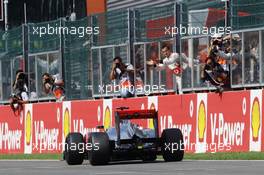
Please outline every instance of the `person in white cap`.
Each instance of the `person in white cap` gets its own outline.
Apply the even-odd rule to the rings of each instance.
[[[134,82],[134,69],[133,65],[128,63],[126,64],[123,63],[121,58],[119,57],[115,57],[113,60],[113,62],[109,78],[111,79],[109,80],[118,80],[119,82],[119,88],[121,97],[125,98],[132,97],[135,95],[135,89],[133,84]]]

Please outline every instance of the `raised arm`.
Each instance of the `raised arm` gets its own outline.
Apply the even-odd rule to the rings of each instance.
[[[110,80],[112,80],[116,79],[116,74],[115,70],[116,66],[116,63],[113,63],[112,66],[111,71],[109,77]]]

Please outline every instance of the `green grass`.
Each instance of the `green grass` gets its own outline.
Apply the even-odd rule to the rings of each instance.
[[[264,160],[264,152],[234,152],[230,153],[209,153],[189,154],[185,154],[184,159],[199,160]]]
[[[200,153],[198,154],[186,153],[184,157],[185,160],[264,160],[264,152],[247,152],[249,153],[241,152],[234,152],[232,153]],[[62,158],[62,154],[31,154],[33,155],[25,154],[0,154],[0,159],[4,159],[21,160],[28,160],[32,159],[47,160],[61,160]],[[159,156],[158,159],[162,159],[162,156]]]

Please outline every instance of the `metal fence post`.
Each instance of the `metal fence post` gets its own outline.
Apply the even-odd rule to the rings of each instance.
[[[99,58],[100,72],[100,86],[103,87],[104,85],[103,86],[102,73],[102,49],[100,48],[98,49],[99,53]],[[103,97],[103,95],[104,95],[102,91],[100,93],[101,96],[99,97]]]
[[[179,30],[180,29],[181,19],[181,11],[180,4],[176,2],[174,5],[174,22],[175,28],[176,26]],[[181,53],[180,46],[180,34],[178,31],[175,37],[175,50],[177,53]]]
[[[3,91],[2,78],[2,62],[0,59],[0,78],[1,76],[0,83],[0,100],[3,101]]]
[[[245,87],[245,72],[244,74],[245,70],[245,47],[244,42],[245,34],[246,33],[242,32],[242,87]]]
[[[181,21],[181,13],[180,9],[181,11],[180,4],[177,2],[175,2],[174,7],[174,24],[177,29],[180,29]],[[175,49],[176,53],[179,53],[180,59],[180,63],[182,63],[181,50],[181,45],[180,32],[177,32],[175,38]],[[183,87],[182,74],[181,75],[181,87]],[[178,88],[178,85],[177,85],[177,89],[173,89],[177,92]],[[173,84],[173,88],[175,88],[176,86],[175,84]],[[172,81],[175,82],[176,84],[178,83],[176,81]],[[173,79],[175,78],[173,75]],[[184,88],[180,89],[183,90],[183,89]]]
[[[133,39],[131,33],[132,35],[132,31],[131,31],[132,29],[131,20],[132,22],[131,17],[131,13],[130,9],[127,10],[127,14],[128,30],[128,34],[127,32],[128,36],[127,35],[128,39],[127,37],[128,41],[128,51],[129,49],[128,56],[128,62],[132,63],[131,62],[131,59],[133,54],[132,51],[131,47],[133,43]]]
[[[262,63],[263,57],[263,52],[262,48],[263,50],[262,46],[263,47],[262,43],[263,37],[262,31],[260,29],[259,34],[259,57],[260,55],[259,60],[259,67],[260,65],[259,69],[259,73],[260,85],[263,85],[263,76],[262,74],[263,70],[262,65],[263,67],[263,61]]]
[[[64,23],[63,18],[60,18],[60,33],[59,31],[60,43],[59,41],[60,45],[59,47],[60,57],[60,68],[59,68],[60,70],[59,71],[61,72],[61,76],[64,81],[66,80],[65,77],[66,79],[65,72],[64,58],[64,54],[65,38],[64,40],[65,35],[63,33],[64,29],[63,31],[63,27],[65,26],[65,21]],[[66,93],[68,94],[69,89],[66,89]]]
[[[91,94],[93,98],[94,96],[94,83],[93,78],[94,80],[93,74],[94,70],[93,72],[93,51],[94,50],[90,49],[90,61],[91,75],[90,74],[91,78],[91,90],[92,88],[91,92],[92,90]],[[93,43],[94,39],[93,41],[94,36],[93,31],[90,38],[90,48],[94,47],[93,46]],[[93,23],[93,16],[90,16],[90,24],[92,28],[94,28]]]
[[[133,13],[133,28],[132,26],[133,34],[133,40],[134,42],[132,42],[130,49],[132,49],[131,48],[132,46],[133,58],[132,56],[133,60],[132,59],[133,65],[135,69],[134,72],[134,78],[135,76],[134,80],[134,84],[135,84],[136,74],[136,60],[135,60],[136,58],[134,52],[135,54],[135,48],[134,41],[135,43],[136,39],[136,20],[135,22],[136,18],[136,11],[134,8]],[[135,91],[135,96],[137,96],[137,91]],[[129,50],[128,51],[127,53],[128,53],[131,51]],[[128,49],[130,48],[128,47],[126,48]],[[130,20],[129,18],[128,20]]]
[[[225,27],[226,29],[229,25],[230,27],[230,17],[229,13],[230,5],[230,1],[228,0],[222,0],[225,4]]]
[[[134,15],[135,17],[135,11],[134,13],[132,10],[133,14],[132,16],[131,11],[128,7],[127,15],[128,27],[128,48],[127,46],[128,50],[128,62],[132,64],[133,64],[134,68],[134,80],[133,84],[135,89],[136,81],[136,74],[137,76],[136,69],[136,63],[135,59],[133,55],[134,55],[133,50],[134,50],[133,47],[134,37],[132,36],[135,36],[135,31],[134,33],[135,28],[133,27],[135,27],[134,23],[135,25],[135,20]],[[134,58],[133,60],[130,58]],[[133,24],[132,22],[133,20]],[[135,94],[136,96],[136,93]]]
[[[29,37],[28,39],[29,33],[29,28],[27,24],[22,24],[22,37],[23,51],[24,67],[25,72],[28,74],[28,89],[29,93],[31,92],[30,85],[30,72],[29,67],[30,69],[29,62]]]

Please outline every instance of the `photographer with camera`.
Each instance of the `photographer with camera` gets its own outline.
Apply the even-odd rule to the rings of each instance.
[[[12,87],[13,87],[13,92],[11,95],[10,101],[10,105],[12,109],[14,112],[15,114],[18,110],[18,114],[23,108],[23,104],[28,103],[29,98],[28,93],[27,82],[27,77],[23,70],[17,70],[16,73],[16,77]]]
[[[229,83],[229,70],[228,61],[231,57],[231,52],[230,54],[228,43],[224,39],[222,34],[214,34],[212,37],[211,41],[211,45],[209,49],[209,54],[206,60],[206,62],[202,69],[201,76],[202,80],[207,80],[216,87],[218,92],[223,92],[223,86],[227,86]]]
[[[44,73],[42,76],[42,80],[44,92],[47,94],[51,93],[52,92],[57,101],[63,101],[65,98],[64,81],[60,78],[59,74],[53,75],[52,75],[48,73]]]
[[[133,68],[132,64],[125,64],[123,63],[121,58],[119,57],[115,57],[113,60],[113,62],[109,78],[111,79],[109,80],[118,80],[119,82],[120,91],[121,97],[125,98],[132,97],[135,95],[134,80],[134,66]]]

